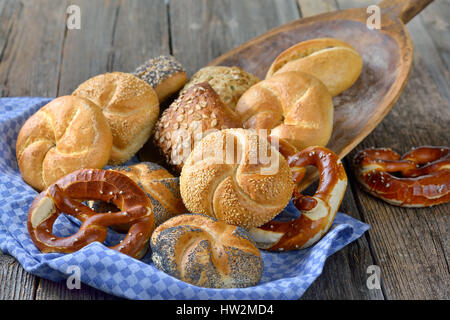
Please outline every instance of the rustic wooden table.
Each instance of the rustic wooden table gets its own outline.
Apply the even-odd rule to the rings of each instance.
[[[71,93],[80,83],[92,76],[113,70],[130,71],[148,58],[162,54],[173,54],[184,64],[190,75],[220,54],[272,28],[298,18],[350,7],[366,7],[377,2],[372,0],[172,0],[93,0],[0,0],[0,96],[41,96],[54,97]],[[362,192],[353,177],[349,160],[355,151],[344,160],[351,181],[340,210],[370,224],[371,228],[364,236],[328,259],[322,274],[307,291],[303,299],[450,299],[449,248],[449,204],[423,209],[406,209],[391,206]],[[379,126],[357,148],[389,146],[403,153],[416,145],[450,145],[449,83],[450,47],[450,0],[436,0],[408,24],[415,48],[414,65],[408,84],[394,108]],[[26,272],[12,257],[0,253],[0,299],[113,299],[115,298],[85,285],[80,289],[68,290],[64,283],[57,283],[36,277]],[[72,3],[81,8],[81,30],[68,30],[65,23],[66,9]],[[366,284],[372,265],[380,266],[381,289],[369,289]]]

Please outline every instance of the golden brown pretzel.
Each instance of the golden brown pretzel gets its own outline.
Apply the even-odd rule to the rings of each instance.
[[[294,204],[302,213],[299,218],[291,221],[284,222],[273,220],[260,227],[251,229],[250,232],[258,248],[274,251],[286,251],[307,248],[315,243],[329,230],[344,196],[347,183],[347,177],[342,163],[337,155],[328,149],[323,147],[310,147],[293,155],[288,156],[292,149],[287,148],[280,142],[280,152],[288,158],[288,162],[293,172],[294,181],[296,187],[293,193],[293,200]],[[320,172],[320,182],[315,194],[311,197],[302,195],[297,191],[297,186],[305,174],[307,165],[316,166]]]
[[[422,207],[435,205],[445,203],[450,201],[450,148],[444,147],[423,146],[414,149],[402,156],[388,148],[373,148],[360,151],[354,158],[354,163],[357,179],[365,190],[372,195],[394,205],[405,207]],[[398,172],[400,176],[391,175],[395,172]]]
[[[42,192],[38,196],[33,202],[29,210],[27,222],[28,231],[35,245],[44,253],[51,252],[69,253],[74,252],[95,241],[103,242],[107,237],[107,226],[129,223],[130,227],[127,235],[119,244],[110,248],[135,258],[141,258],[145,253],[148,247],[148,241],[155,227],[155,222],[150,200],[139,186],[125,175],[114,171],[95,169],[82,169],[74,172],[62,178]],[[82,224],[78,232],[68,237],[56,237],[52,232],[53,224],[61,212],[68,214],[80,220]],[[122,211],[109,213],[97,213],[80,202],[87,199],[98,200],[113,203]]]

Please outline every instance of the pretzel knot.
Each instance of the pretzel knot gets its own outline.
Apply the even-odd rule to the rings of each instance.
[[[356,172],[357,179],[364,189],[372,195],[394,205],[405,207],[423,207],[436,205],[445,203],[450,201],[450,148],[444,147],[423,146],[414,149],[402,156],[388,148],[372,148],[361,151],[354,157],[354,165]],[[398,173],[395,175],[390,173]]]
[[[51,252],[72,253],[95,241],[103,242],[107,235],[107,227],[120,224],[129,224],[130,227],[126,236],[120,243],[109,248],[139,259],[144,255],[148,247],[148,241],[155,227],[155,221],[150,200],[142,189],[130,178],[120,173],[108,170],[90,169],[83,169],[74,172],[62,178],[40,193],[33,202],[28,212],[27,227],[32,240],[43,253]],[[78,232],[68,237],[58,237],[53,234],[52,230],[54,222],[62,212],[77,218],[82,224]],[[122,211],[109,213],[98,213],[83,204],[84,200],[97,200],[112,203]]]
[[[285,154],[290,149],[280,143],[280,151],[287,159],[293,175],[296,188],[293,193],[293,203],[302,213],[298,218],[290,221],[279,221],[273,220],[260,227],[251,229],[250,231],[253,238],[259,248],[274,251],[286,251],[306,248],[316,243],[330,228],[343,198],[347,184],[347,177],[341,161],[337,155],[328,149],[323,147],[310,147],[293,155]],[[313,196],[305,196],[299,193],[297,188],[298,184],[304,176],[308,165],[312,165],[318,168],[320,172],[320,179],[318,188]]]

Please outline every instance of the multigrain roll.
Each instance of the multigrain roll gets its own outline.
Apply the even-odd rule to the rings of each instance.
[[[159,101],[161,102],[182,88],[185,84],[187,80],[187,75],[185,70],[180,63],[172,56],[162,55],[158,57],[150,59],[134,71],[133,75],[147,82],[157,93]]]
[[[40,191],[44,189],[62,177],[76,170],[86,168],[101,169],[106,165],[110,156],[112,144],[112,134],[106,119],[98,106],[87,99],[71,96],[63,96],[53,100],[38,111],[27,120],[19,132],[16,144],[16,155],[20,171],[25,182]]]
[[[205,214],[231,224],[247,228],[260,226],[274,218],[277,214],[283,210],[290,200],[294,188],[292,175],[286,160],[268,141],[266,137],[260,136],[252,130],[238,129],[226,129],[208,135],[197,144],[186,161],[181,173],[180,182],[180,190],[183,201],[189,212]]]
[[[79,97],[87,98],[100,106],[107,120],[112,132],[113,138],[113,144],[109,164],[115,165],[124,163],[132,157],[144,144],[149,138],[153,130],[159,114],[159,105],[158,98],[154,90],[144,81],[128,73],[114,72],[96,76],[84,82],[74,91],[73,95]]]
[[[277,74],[255,85],[245,92],[238,102],[236,112],[241,118],[244,128],[255,129],[265,129],[270,131],[270,135],[283,139],[299,150],[303,149],[309,146],[325,146],[331,137],[333,122],[334,109],[331,96],[323,83],[313,76],[296,71]]]
[[[363,61],[360,55],[354,48],[344,41],[332,38],[319,38],[298,43],[281,53],[274,61],[267,72],[266,79],[276,74],[291,71],[301,71],[313,75],[323,82],[332,96],[336,96],[352,86],[359,76],[362,70]]]
[[[186,159],[195,145],[205,136],[212,132],[223,129],[241,127],[241,121],[234,112],[222,102],[218,95],[208,83],[200,83],[192,86],[180,94],[179,98],[172,103],[163,113],[156,126],[154,137],[155,144],[167,161],[176,171],[180,172]]]
[[[186,90],[192,86],[199,83],[208,82],[220,97],[223,103],[233,110],[234,110],[236,103],[244,92],[253,85],[261,80],[238,67],[214,66],[209,66],[201,69],[193,75],[182,91]]]
[[[185,282],[198,286],[212,288],[242,288],[256,285],[261,279],[263,268],[263,261],[259,252],[245,230],[239,227],[233,226],[204,215],[196,214],[185,214],[170,219],[156,229],[151,237],[152,259],[157,268]]]

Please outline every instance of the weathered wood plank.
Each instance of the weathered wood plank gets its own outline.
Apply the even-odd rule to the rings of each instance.
[[[437,85],[441,95],[446,101],[450,101],[450,74],[449,70],[450,66],[450,27],[449,23],[450,15],[450,0],[433,1],[420,15],[418,18],[412,20],[407,27],[412,36],[415,47],[420,55],[423,57],[423,61],[426,65]]]
[[[376,265],[371,254],[366,236],[364,236],[334,254],[326,261],[323,272],[319,278],[308,289],[302,297],[303,300],[321,299],[334,300],[380,300],[384,299],[382,289],[369,289],[366,284],[368,275],[367,268],[372,265]],[[350,186],[349,185],[339,211],[343,212],[359,220],[362,220],[354,200]],[[345,171],[349,172],[348,167]]]
[[[69,290],[65,282],[66,281],[59,282],[55,282],[47,280],[41,279],[38,286],[35,299],[38,300],[115,300],[120,298],[105,293],[87,285],[81,283],[80,289],[75,288]]]
[[[62,53],[62,62],[58,92],[58,96],[62,95],[71,94],[76,87],[81,83],[91,77],[111,70],[114,55],[113,48],[113,44],[114,32],[117,21],[117,17],[119,10],[119,0],[103,1],[76,0],[71,3],[80,7],[81,15],[81,29],[66,30],[64,45]]]
[[[365,235],[363,237],[336,253],[327,260],[322,274],[312,285],[306,292],[302,299],[370,299],[384,299],[383,294],[381,289],[368,289],[366,283],[368,274],[366,273],[368,266],[376,264],[371,254],[368,241]],[[303,18],[331,11],[337,10],[338,6],[334,0],[297,0]],[[359,220],[362,220],[355,203],[350,186],[347,189],[340,211],[344,212]]]
[[[227,0],[212,1],[204,0],[171,0],[170,5],[171,34],[173,53],[187,69],[190,76],[214,58],[244,42],[273,28],[299,17],[295,0],[273,1],[269,0],[249,1]]]
[[[57,84],[61,50],[64,31],[64,22],[65,2],[56,3],[50,0],[45,0],[37,2],[28,0],[20,2],[7,0],[0,2],[0,96],[18,96],[22,95],[37,96],[55,96]],[[7,299],[33,299],[39,279],[26,272],[12,257],[0,253],[0,300]],[[57,13],[61,11],[62,15]]]
[[[13,257],[3,254],[0,250],[0,300],[33,300],[38,282],[38,278],[33,276],[25,271]]]
[[[81,30],[68,30],[65,39],[58,95],[70,94],[80,83],[95,75],[111,71],[117,71],[130,72],[147,59],[157,55],[170,53],[169,48],[169,31],[167,19],[167,9],[163,1],[158,0],[125,2],[121,1],[99,1],[79,0],[70,2],[79,6],[81,10]],[[81,289],[68,289],[64,281],[57,283],[42,279],[36,293],[36,299],[110,299],[114,297],[83,284]]]
[[[448,222],[449,204],[431,208],[415,209],[397,208],[376,199],[363,192],[354,184],[353,189],[356,195],[360,210],[364,218],[373,227],[369,233],[376,258],[381,268],[387,297],[391,299],[448,299],[450,293],[448,286],[450,279],[448,267],[449,253]],[[437,88],[420,57],[416,56],[410,80],[398,102],[389,115],[377,128],[357,149],[374,146],[378,147],[387,146],[404,153],[413,146],[428,145],[448,145],[449,113],[445,103],[439,95]]]
[[[446,205],[421,209],[409,209],[392,206],[370,196],[361,190],[353,178],[351,183],[358,207],[365,221],[371,225],[369,235],[375,259],[380,266],[385,297],[389,299],[447,299],[450,295],[448,284],[450,280],[448,265],[449,246],[448,229],[448,215],[450,205]],[[411,77],[400,98],[390,113],[383,121],[346,159],[347,165],[357,151],[367,147],[391,147],[401,153],[415,146],[426,145],[448,145],[449,112],[444,101],[440,95],[431,71],[424,62],[426,56],[425,46],[416,44],[424,41],[422,35],[411,32],[412,40],[417,47]],[[373,1],[336,0],[340,8],[369,6]],[[407,27],[414,26],[419,17],[415,17]],[[426,48],[429,52],[436,49],[432,46]]]
[[[450,26],[449,22],[450,12],[450,0],[440,0],[432,2],[421,14],[420,18],[438,50],[440,55],[444,61],[447,68],[442,71],[448,74],[448,70],[450,67]]]
[[[302,17],[308,17],[328,12],[338,10],[337,5],[335,0],[297,0],[301,13]]]
[[[21,2],[6,3],[2,11],[5,15],[5,27],[7,31],[3,49],[1,50],[0,75],[0,82],[3,96],[28,96],[32,95],[47,96],[55,96],[60,60],[60,55],[64,32],[65,2],[56,2],[49,0],[44,0],[39,2],[26,0]],[[3,16],[1,22],[3,30]],[[8,12],[10,12],[8,22]]]

